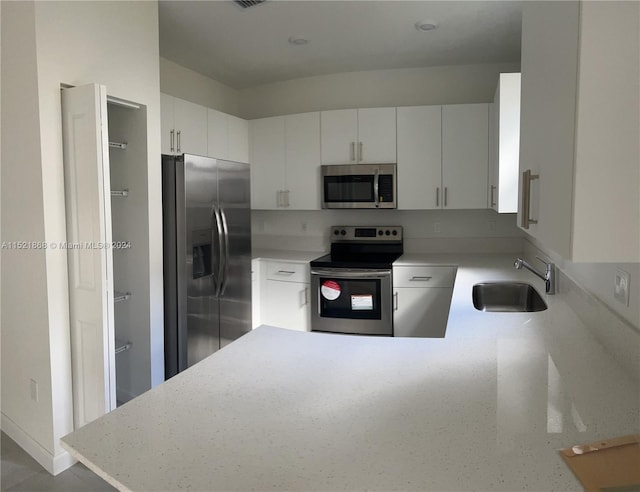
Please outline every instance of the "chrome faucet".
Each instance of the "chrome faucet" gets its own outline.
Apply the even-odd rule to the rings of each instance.
[[[546,270],[544,275],[540,273],[524,260],[520,258],[517,258],[514,263],[514,267],[517,269],[524,267],[545,281],[545,290],[546,294],[551,295],[555,294],[556,274],[556,269],[555,264],[546,262],[542,259],[536,256],[536,258],[545,264]]]

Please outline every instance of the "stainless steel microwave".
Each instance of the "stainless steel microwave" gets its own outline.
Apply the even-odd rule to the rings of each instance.
[[[393,209],[397,208],[397,164],[349,164],[345,165],[321,165],[322,201],[322,208],[326,209],[339,208],[378,208]]]

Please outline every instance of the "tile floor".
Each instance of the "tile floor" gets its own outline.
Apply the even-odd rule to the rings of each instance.
[[[2,433],[0,438],[1,444],[0,454],[1,458],[0,492],[24,492],[57,491],[71,492],[116,491],[110,485],[92,472],[83,465],[79,463],[54,477],[45,470],[7,435]]]

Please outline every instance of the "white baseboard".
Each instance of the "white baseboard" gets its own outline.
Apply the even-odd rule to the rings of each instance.
[[[53,455],[34,439],[12,420],[2,412],[0,425],[3,432],[4,432],[51,474],[56,475],[67,469],[77,462],[67,451],[62,450],[59,454]]]

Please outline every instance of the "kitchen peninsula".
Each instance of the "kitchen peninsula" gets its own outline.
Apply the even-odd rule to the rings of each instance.
[[[363,337],[301,332],[262,326],[196,365],[63,439],[64,448],[110,483],[123,490],[509,490],[581,490],[581,486],[557,454],[558,448],[639,431],[638,381],[602,348],[560,295],[544,297],[550,309],[537,313],[483,313],[472,308],[471,285],[482,280],[513,280],[529,282],[541,291],[537,278],[512,268],[512,255],[477,255],[455,259],[459,264],[446,337],[442,339]],[[433,255],[433,262],[452,262],[452,257]],[[414,259],[409,254],[398,261],[410,265]],[[414,260],[423,263],[429,259],[422,255]]]

